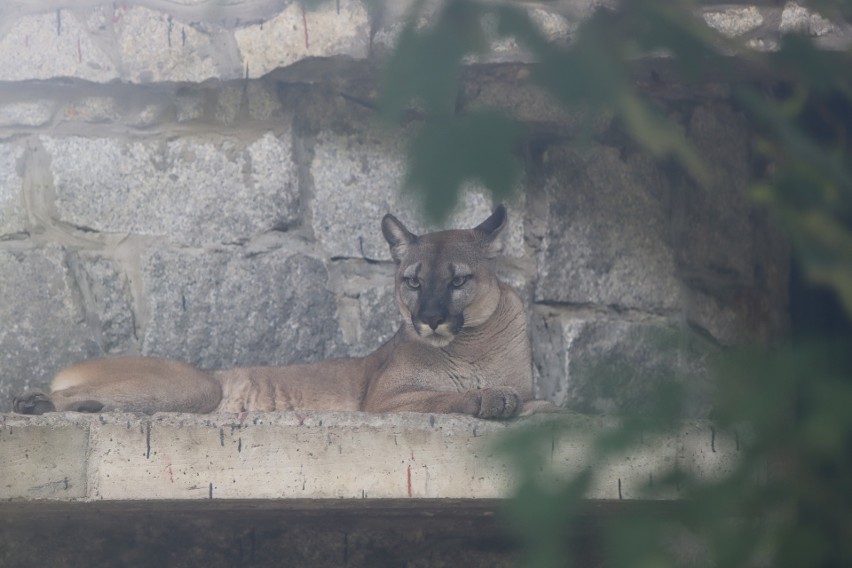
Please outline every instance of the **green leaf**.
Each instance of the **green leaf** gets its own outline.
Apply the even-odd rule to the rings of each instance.
[[[456,0],[451,0],[444,8],[435,22],[426,28],[419,28],[416,20],[409,22],[401,32],[394,52],[384,66],[383,83],[380,93],[379,108],[387,121],[396,121],[413,105],[429,116],[445,116],[454,113],[458,88],[459,65],[464,56],[484,48],[483,34],[480,23],[481,12],[473,3]]]
[[[496,112],[480,111],[426,122],[412,140],[406,186],[410,190],[414,190],[421,200],[428,217],[438,221],[443,220],[457,203],[459,192],[464,182],[480,182],[493,193],[495,200],[504,200],[511,196],[518,185],[520,166],[514,155],[520,134],[519,125],[513,120]]]

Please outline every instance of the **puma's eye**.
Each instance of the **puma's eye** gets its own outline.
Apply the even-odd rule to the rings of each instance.
[[[461,287],[468,281],[470,277],[468,276],[455,276],[451,281],[452,286],[457,288]]]
[[[409,288],[414,289],[418,289],[421,285],[421,283],[419,279],[415,277],[412,277],[408,278],[404,278],[405,283]]]

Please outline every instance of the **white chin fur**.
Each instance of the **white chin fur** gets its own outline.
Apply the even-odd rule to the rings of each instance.
[[[454,337],[447,337],[435,334],[424,337],[424,338],[428,343],[435,347],[445,347],[453,341]]]
[[[445,325],[440,325],[436,330],[432,330],[428,325],[418,324],[416,329],[418,337],[424,341],[435,347],[444,347],[450,344],[456,336],[450,333]]]

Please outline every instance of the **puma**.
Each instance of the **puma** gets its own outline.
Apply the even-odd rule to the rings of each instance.
[[[462,413],[482,418],[504,418],[559,408],[547,402],[533,399],[531,353],[522,301],[516,293],[496,277],[492,263],[496,253],[495,240],[506,222],[506,208],[500,204],[487,220],[471,230],[450,230],[416,236],[390,213],[382,219],[382,231],[396,266],[395,297],[404,321],[395,336],[368,356],[278,367],[245,367],[206,373],[182,362],[144,357],[127,357],[87,361],[61,370],[52,381],[50,396],[33,390],[15,399],[14,411],[30,415],[51,411],[73,411],[190,412],[194,413],[297,410],[392,412]]]

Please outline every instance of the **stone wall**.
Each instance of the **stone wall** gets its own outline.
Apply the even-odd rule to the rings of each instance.
[[[56,369],[82,358],[131,353],[179,358],[206,369],[249,364],[281,364],[368,353],[395,332],[399,318],[392,301],[390,259],[378,226],[383,213],[391,211],[416,230],[427,229],[410,199],[400,193],[406,139],[418,123],[394,131],[377,126],[370,106],[377,89],[375,65],[392,45],[408,3],[391,2],[384,10],[368,10],[366,3],[342,0],[305,12],[299,2],[260,1],[10,1],[0,7],[0,334],[0,411],[8,410],[14,392],[46,385]],[[578,410],[611,412],[644,407],[651,386],[670,376],[689,386],[689,415],[705,415],[709,406],[706,365],[720,346],[774,340],[786,330],[788,249],[765,213],[750,205],[745,194],[750,179],[749,126],[718,88],[695,94],[680,89],[660,102],[714,166],[715,181],[704,189],[634,148],[609,118],[599,119],[591,148],[574,147],[578,119],[522,81],[527,57],[519,45],[504,41],[465,72],[463,107],[492,106],[514,113],[528,124],[527,169],[522,196],[512,203],[501,272],[528,300],[539,394]],[[782,6],[703,7],[706,21],[763,49],[787,29],[808,32],[835,46],[846,40],[846,32],[793,3]],[[553,41],[569,42],[578,22],[602,1],[574,0],[527,7]],[[481,190],[471,187],[452,225],[470,226],[486,218],[493,204]]]

